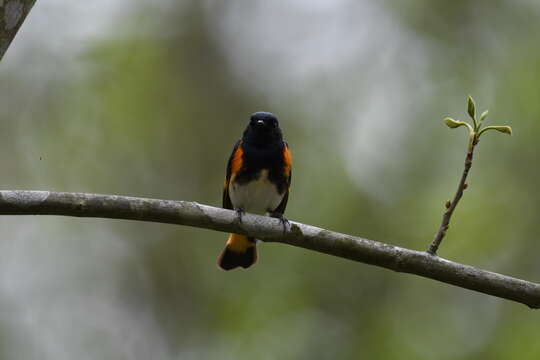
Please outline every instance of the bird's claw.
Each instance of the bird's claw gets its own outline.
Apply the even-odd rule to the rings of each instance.
[[[242,208],[236,208],[235,211],[237,215],[238,222],[241,223],[242,223],[242,218],[245,213],[245,210]]]
[[[272,216],[270,217],[278,218],[283,227],[283,233],[284,235],[291,226],[289,220],[283,216],[283,214],[278,213],[274,213],[270,215]]]

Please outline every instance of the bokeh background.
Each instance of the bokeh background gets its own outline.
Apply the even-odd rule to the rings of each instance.
[[[439,253],[445,258],[540,282],[540,190],[539,142],[540,128],[540,3],[535,0],[416,0],[394,1],[360,0],[219,1],[215,0],[95,1],[38,0],[0,66],[0,138],[1,188],[107,193],[194,201],[219,206],[226,159],[252,112],[263,110],[276,112],[295,158],[293,185],[287,215],[290,219],[414,249],[426,249],[439,224],[445,201],[452,196],[461,173],[467,140],[464,129],[448,130],[441,121],[445,115],[465,119],[466,95],[473,94],[481,111],[490,108],[489,123],[512,125],[513,137],[489,132],[479,145],[467,191]],[[214,264],[227,236],[221,233],[170,225],[96,219],[4,216],[0,218],[0,359],[374,359],[540,359],[540,314],[520,305],[431,281],[279,244],[261,244],[259,264],[248,271],[221,272]]]

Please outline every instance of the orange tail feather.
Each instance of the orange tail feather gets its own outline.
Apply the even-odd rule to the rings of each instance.
[[[243,235],[235,234],[230,234],[225,248],[218,259],[218,266],[224,270],[231,270],[238,267],[247,268],[254,264],[257,259],[256,245],[254,239]]]

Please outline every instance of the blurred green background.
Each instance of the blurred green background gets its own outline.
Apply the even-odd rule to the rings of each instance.
[[[540,105],[540,2],[531,0],[428,1],[324,0],[262,1],[216,0],[81,2],[39,0],[0,65],[0,155],[2,188],[106,193],[195,201],[219,207],[226,160],[252,112],[264,110],[277,113],[294,157],[293,187],[286,215],[293,220],[420,250],[426,249],[439,224],[445,201],[452,196],[462,170],[467,140],[464,129],[448,130],[441,121],[447,115],[465,120],[466,95],[474,95],[480,111],[490,108],[489,124],[511,124],[515,136],[488,133],[479,146],[466,193],[440,251],[441,257],[540,282],[539,164]],[[248,271],[222,272],[214,265],[227,234],[178,226],[94,219],[3,216],[0,221],[0,359],[540,359],[540,314],[520,305],[431,281],[279,244],[260,244],[260,262]]]

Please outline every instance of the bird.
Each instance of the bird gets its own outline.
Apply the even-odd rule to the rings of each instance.
[[[223,193],[223,208],[235,210],[240,223],[245,212],[265,214],[279,219],[286,230],[289,223],[284,214],[288,202],[292,173],[292,158],[288,144],[284,141],[278,119],[274,114],[267,112],[257,112],[252,114],[241,139],[236,142],[227,164]],[[257,261],[256,238],[238,234],[230,234],[225,247],[218,259],[218,266],[224,270],[231,270],[238,267],[249,268]]]

